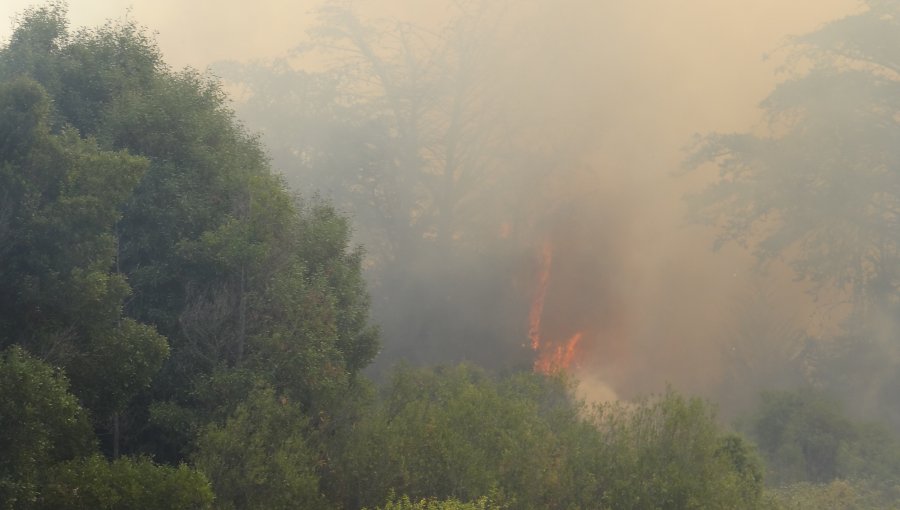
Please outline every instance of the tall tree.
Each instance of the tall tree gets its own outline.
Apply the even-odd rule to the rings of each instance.
[[[20,78],[0,83],[0,141],[0,182],[7,212],[2,228],[6,240],[0,252],[0,345],[18,344],[43,359],[63,367],[73,382],[73,389],[89,409],[100,427],[109,419],[114,433],[116,417],[136,394],[147,387],[169,351],[165,340],[151,327],[124,316],[121,308],[130,291],[124,276],[114,270],[116,255],[115,225],[121,217],[120,209],[147,168],[147,161],[121,152],[102,151],[93,140],[82,140],[73,128],[54,134],[50,132],[50,101],[42,87],[32,80]]]
[[[326,509],[330,506],[320,490],[316,468],[319,460],[305,437],[303,413],[299,406],[283,397],[278,400],[271,388],[254,389],[246,403],[241,404],[223,426],[213,425],[206,429],[201,437],[196,463],[209,475],[216,493],[218,507],[228,509],[313,508]]]
[[[518,192],[532,184],[537,158],[516,157],[520,142],[493,77],[506,17],[507,2],[466,1],[448,5],[449,21],[434,30],[406,20],[369,19],[342,2],[326,2],[319,12],[320,24],[310,32],[310,42],[299,49],[301,59],[307,50],[327,64],[324,70],[302,70],[291,57],[269,65],[222,63],[216,69],[243,94],[236,106],[249,125],[260,128],[277,164],[293,183],[316,188],[353,216],[356,237],[367,246],[368,276],[379,298],[373,306],[386,331],[385,359],[407,356],[422,361],[467,359],[490,365],[525,361],[530,355],[521,348],[527,305],[513,282],[533,255],[530,236],[516,237],[512,219],[527,216],[515,208],[527,209]]]
[[[68,392],[68,382],[64,376],[48,365],[26,354],[21,348],[12,347],[0,352],[0,449],[3,453],[0,463],[0,508],[25,508],[34,503],[39,495],[45,470],[55,463],[76,458],[93,450],[93,437],[87,418],[74,396]]]
[[[72,237],[84,232],[97,233],[89,268],[72,270],[73,284],[93,305],[57,292],[59,304],[80,307],[59,321],[61,332],[68,334],[72,324],[95,323],[97,313],[115,314],[111,331],[145,343],[152,338],[166,346],[152,328],[167,337],[171,353],[151,387],[136,400],[109,393],[118,386],[107,380],[114,375],[130,382],[128,397],[150,381],[139,366],[116,372],[126,364],[108,359],[140,360],[145,358],[125,354],[107,329],[91,336],[100,354],[68,369],[77,389],[80,377],[92,377],[110,398],[93,399],[97,406],[132,404],[121,422],[125,448],[153,453],[166,460],[181,460],[205,422],[230,411],[240,395],[209,387],[223,381],[264,379],[316,414],[350,388],[356,375],[377,353],[377,331],[368,323],[368,298],[361,275],[361,251],[350,249],[347,222],[326,204],[298,201],[271,171],[260,143],[237,122],[216,79],[189,69],[176,72],[167,68],[151,35],[130,21],[69,33],[64,5],[57,3],[24,12],[8,44],[0,50],[0,81],[28,79],[46,89],[41,134],[75,145],[76,133],[89,138],[80,152],[98,151],[101,155],[80,164],[93,170],[64,174],[65,165],[48,165],[47,192],[23,203],[30,206],[55,199],[55,189],[69,185],[85,197],[51,209],[53,220],[14,231],[17,211],[4,206],[0,214],[0,237],[22,234],[29,243],[39,232],[64,263],[80,253]],[[2,120],[11,132],[8,145],[13,152],[28,149],[15,138],[30,125],[14,115],[24,102],[10,99],[12,111]],[[4,332],[14,343],[30,323],[23,315],[9,315],[20,319]],[[3,177],[14,183],[29,175],[21,165],[4,167]],[[17,297],[30,280],[3,287]],[[28,272],[7,265],[10,277],[21,278]],[[36,264],[43,258],[22,256],[22,264]],[[66,146],[64,157],[79,152]],[[5,194],[17,188],[3,186]]]
[[[844,327],[848,356],[840,356],[846,362],[878,359],[882,369],[872,370],[861,400],[872,406],[882,390],[900,365],[900,345],[897,341],[900,296],[900,151],[896,142],[900,134],[900,44],[900,3],[886,0],[868,0],[863,11],[828,24],[814,32],[791,40],[793,73],[773,91],[762,104],[770,123],[766,133],[715,134],[702,138],[687,164],[693,168],[713,163],[720,172],[714,183],[691,200],[695,217],[719,227],[719,242],[739,242],[753,246],[763,261],[779,257],[789,260],[799,277],[808,281],[822,306],[844,303],[851,309]],[[821,369],[819,375],[827,379],[842,371]]]

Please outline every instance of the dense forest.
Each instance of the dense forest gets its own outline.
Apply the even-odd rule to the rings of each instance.
[[[405,28],[397,46],[384,42],[399,34],[369,23],[341,3],[327,4],[312,38],[316,50],[346,55],[323,68],[304,70],[287,61],[218,64],[219,75],[168,66],[150,32],[129,19],[72,31],[65,3],[54,2],[22,12],[0,59],[0,509],[378,509],[385,510],[897,508],[900,503],[900,355],[898,349],[899,188],[900,4],[869,0],[864,11],[792,41],[798,70],[765,100],[771,131],[699,136],[685,163],[686,172],[716,174],[688,200],[692,219],[715,228],[719,245],[738,243],[751,249],[761,264],[784,259],[822,306],[841,307],[840,321],[818,337],[775,322],[758,302],[746,302],[729,352],[734,362],[717,393],[742,403],[734,424],[718,416],[716,404],[669,386],[647,395],[598,402],[583,398],[571,369],[575,355],[617,360],[615,349],[589,351],[585,338],[615,331],[620,310],[612,296],[612,253],[593,253],[600,232],[578,214],[608,215],[615,204],[554,206],[551,170],[574,162],[536,142],[528,129],[506,123],[489,66],[498,53],[487,34],[508,29],[489,2],[474,2],[438,36]],[[561,305],[550,282],[578,282],[580,293]],[[588,293],[608,303],[600,308],[578,305]]]

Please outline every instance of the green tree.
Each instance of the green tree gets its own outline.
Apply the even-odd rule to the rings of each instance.
[[[807,390],[806,392],[767,392],[762,395],[760,409],[752,425],[754,435],[771,468],[770,476],[780,483],[801,481],[828,482],[840,475],[839,454],[842,444],[854,440],[855,432],[852,423],[844,416],[838,403]]]
[[[877,424],[854,421],[846,414],[845,407],[833,397],[811,389],[769,392],[762,394],[759,407],[748,423],[750,434],[757,443],[769,469],[768,476],[773,483],[780,485],[802,482],[823,484],[838,480],[864,481],[873,487],[890,488],[900,477],[900,443],[895,433]]]
[[[94,448],[94,439],[87,417],[74,396],[68,392],[68,381],[59,371],[29,355],[19,347],[13,346],[0,352],[0,452],[0,505],[4,508],[27,508],[36,501],[48,467],[55,463],[85,455]]]
[[[751,447],[740,437],[721,430],[709,405],[698,399],[682,397],[670,391],[658,397],[641,401],[632,405],[606,404],[598,408],[594,419],[604,438],[603,447],[605,458],[597,475],[605,482],[596,497],[607,507],[628,509],[653,508],[759,508],[762,501],[763,477],[762,465]]]
[[[896,488],[893,495],[872,488],[868,484],[843,480],[835,480],[826,484],[815,484],[807,482],[798,483],[771,490],[771,498],[772,508],[788,510],[882,510],[896,509]]]
[[[146,459],[119,458],[111,462],[96,453],[96,440],[84,410],[80,407],[75,396],[68,392],[68,381],[60,371],[29,355],[17,345],[3,350],[0,356],[0,452],[0,508],[94,509],[157,508],[195,509],[208,508],[212,500],[212,493],[203,475],[184,466],[178,468],[159,466]]]
[[[324,480],[344,508],[375,507],[385,501],[391,490],[415,498],[456,498],[463,501],[473,501],[497,488],[514,497],[519,508],[531,508],[541,500],[562,500],[564,489],[553,468],[544,462],[554,462],[562,447],[555,438],[552,426],[562,429],[575,421],[575,409],[569,409],[567,422],[563,419],[552,421],[539,413],[540,398],[534,381],[517,380],[499,381],[478,369],[462,366],[435,370],[403,368],[397,369],[381,402],[368,411],[339,444],[341,448],[331,456],[334,460]],[[564,389],[558,387],[548,392],[568,405]]]
[[[48,481],[35,508],[41,509],[78,510],[122,510],[135,508],[161,510],[198,510],[212,508],[213,494],[208,482],[202,474],[183,465],[175,467],[157,465],[145,458],[120,458],[111,462],[97,455],[54,465],[47,473]]]
[[[344,430],[330,454],[322,482],[339,506],[346,508],[375,507],[395,493],[407,495],[413,503],[431,498],[473,501],[490,494],[492,504],[521,509],[584,508],[759,508],[762,504],[763,470],[753,448],[740,437],[722,430],[707,403],[670,393],[630,405],[606,405],[593,412],[572,398],[566,381],[524,373],[499,378],[467,366],[438,369],[398,369],[380,401],[368,409],[352,429]]]
[[[339,399],[377,352],[377,331],[368,324],[368,298],[361,275],[361,251],[350,249],[347,222],[325,204],[298,203],[269,167],[260,143],[236,121],[218,81],[192,70],[172,71],[164,64],[154,41],[145,30],[129,21],[69,33],[64,5],[56,3],[24,12],[9,43],[0,50],[0,80],[34,79],[48,92],[42,134],[74,140],[76,128],[106,159],[89,162],[97,171],[76,174],[109,187],[103,200],[81,200],[76,204],[95,213],[104,233],[93,248],[102,249],[91,267],[71,270],[73,286],[96,301],[59,321],[64,334],[76,319],[95,327],[100,312],[116,310],[115,328],[93,331],[95,361],[67,366],[75,386],[124,390],[98,398],[83,391],[88,406],[113,408],[126,450],[149,452],[164,460],[179,461],[189,452],[197,433],[213,418],[234,409],[234,397],[217,402],[208,399],[224,393],[210,384],[239,378],[247,371],[260,374],[312,412]],[[147,385],[153,364],[151,340],[161,341],[152,328],[166,336],[171,352],[151,386],[136,400],[129,397]],[[60,244],[80,231],[69,223],[78,219],[72,206],[52,218],[59,223]],[[0,236],[9,237],[15,213],[0,210]],[[143,356],[125,356],[115,335],[126,336]],[[23,325],[46,323],[29,321],[8,326],[14,343]],[[141,362],[129,367],[112,363],[111,357]],[[57,291],[60,304],[83,303]],[[109,382],[121,376],[132,384],[124,389]],[[18,168],[9,167],[10,180],[22,178]],[[7,115],[11,127],[28,126]],[[12,295],[28,281],[8,286]],[[10,275],[24,274],[19,268],[8,266]],[[33,237],[31,225],[19,231]],[[23,147],[11,138],[9,147]],[[120,414],[123,402],[131,404]]]
[[[277,396],[271,388],[260,388],[251,393],[222,426],[214,424],[209,426],[200,437],[198,450],[194,459],[197,465],[210,479],[217,497],[218,508],[235,509],[329,508],[320,488],[316,470],[319,459],[308,442],[304,427],[306,420],[300,408],[285,396]]]
[[[165,340],[152,327],[124,317],[121,307],[131,291],[124,276],[114,269],[117,262],[115,228],[121,217],[120,209],[148,167],[146,160],[120,152],[103,151],[94,141],[81,139],[75,130],[66,128],[58,134],[51,133],[50,101],[42,86],[27,78],[22,77],[0,82],[0,141],[0,185],[5,212],[0,214],[0,235],[5,239],[0,252],[0,345],[18,344],[42,359],[65,368],[73,389],[101,427],[120,413],[137,393],[147,387],[169,351]]]
[[[426,500],[412,501],[407,495],[400,498],[392,498],[383,506],[378,507],[377,510],[502,510],[504,507],[493,504],[487,496],[471,502],[464,503],[454,499],[446,500]]]

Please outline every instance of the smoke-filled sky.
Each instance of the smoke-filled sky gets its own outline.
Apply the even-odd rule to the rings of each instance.
[[[533,59],[534,66],[521,66],[507,86],[522,106],[520,122],[534,124],[559,145],[569,144],[578,161],[589,166],[588,182],[577,182],[591,215],[588,224],[610,223],[611,238],[586,249],[597,251],[597,260],[613,260],[600,269],[615,274],[611,299],[598,314],[617,315],[616,322],[595,334],[622,337],[621,346],[597,346],[595,356],[615,360],[586,369],[585,377],[609,382],[618,390],[649,391],[668,380],[692,390],[702,390],[718,374],[720,351],[714,341],[727,331],[727,303],[752,285],[745,276],[751,266],[749,257],[735,247],[711,255],[709,234],[684,224],[681,198],[702,177],[674,177],[692,135],[714,131],[746,131],[762,122],[757,105],[778,81],[777,70],[785,55],[778,51],[790,35],[800,35],[860,8],[853,0],[629,0],[561,0],[514,12],[529,29],[522,33],[521,45],[506,48],[514,59]],[[281,56],[301,42],[314,20],[315,1],[233,0],[73,0],[68,3],[73,26],[96,25],[108,18],[129,17],[155,31],[166,60],[174,67],[191,66],[202,69],[220,60],[266,59]],[[368,16],[411,19],[424,24],[440,24],[450,10],[442,0],[365,0],[355,3]],[[778,290],[792,319],[812,330],[820,319],[803,305],[802,292],[788,288]],[[32,3],[27,0],[7,0],[0,5],[0,18],[6,20]],[[11,23],[0,23],[0,40],[8,39]]]
[[[772,83],[772,66],[762,62],[762,56],[776,48],[788,35],[805,33],[827,21],[855,11],[859,3],[852,0],[807,0],[788,2],[773,0],[686,0],[680,3],[663,0],[637,0],[630,2],[577,1],[562,0],[552,29],[559,30],[560,49],[574,56],[605,56],[607,62],[585,62],[587,70],[603,73],[605,81],[616,82],[634,93],[667,92],[670,104],[691,103],[696,112],[693,121],[722,120],[721,106],[694,100],[714,91],[744,108],[755,103]],[[297,43],[314,19],[315,1],[261,0],[252,3],[238,0],[72,0],[68,2],[70,18],[75,26],[96,25],[107,19],[129,16],[156,32],[166,58],[174,66],[190,65],[202,69],[215,60],[263,58],[279,55]],[[436,21],[449,11],[444,2],[425,0],[382,0],[356,2],[369,15]],[[0,7],[0,39],[8,39],[12,17],[36,2],[28,0],[6,0]],[[632,101],[619,101],[624,109],[633,105]],[[626,71],[618,76],[608,72]],[[564,47],[569,42],[581,45]]]

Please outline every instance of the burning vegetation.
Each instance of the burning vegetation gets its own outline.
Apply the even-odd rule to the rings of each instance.
[[[549,241],[545,241],[541,249],[537,282],[529,313],[529,327],[528,331],[531,348],[535,352],[534,371],[543,374],[551,374],[561,371],[569,371],[575,367],[577,351],[583,336],[582,332],[578,331],[565,341],[550,339],[542,336],[542,316],[544,312],[545,301],[551,282],[551,275],[553,264],[553,246]]]

